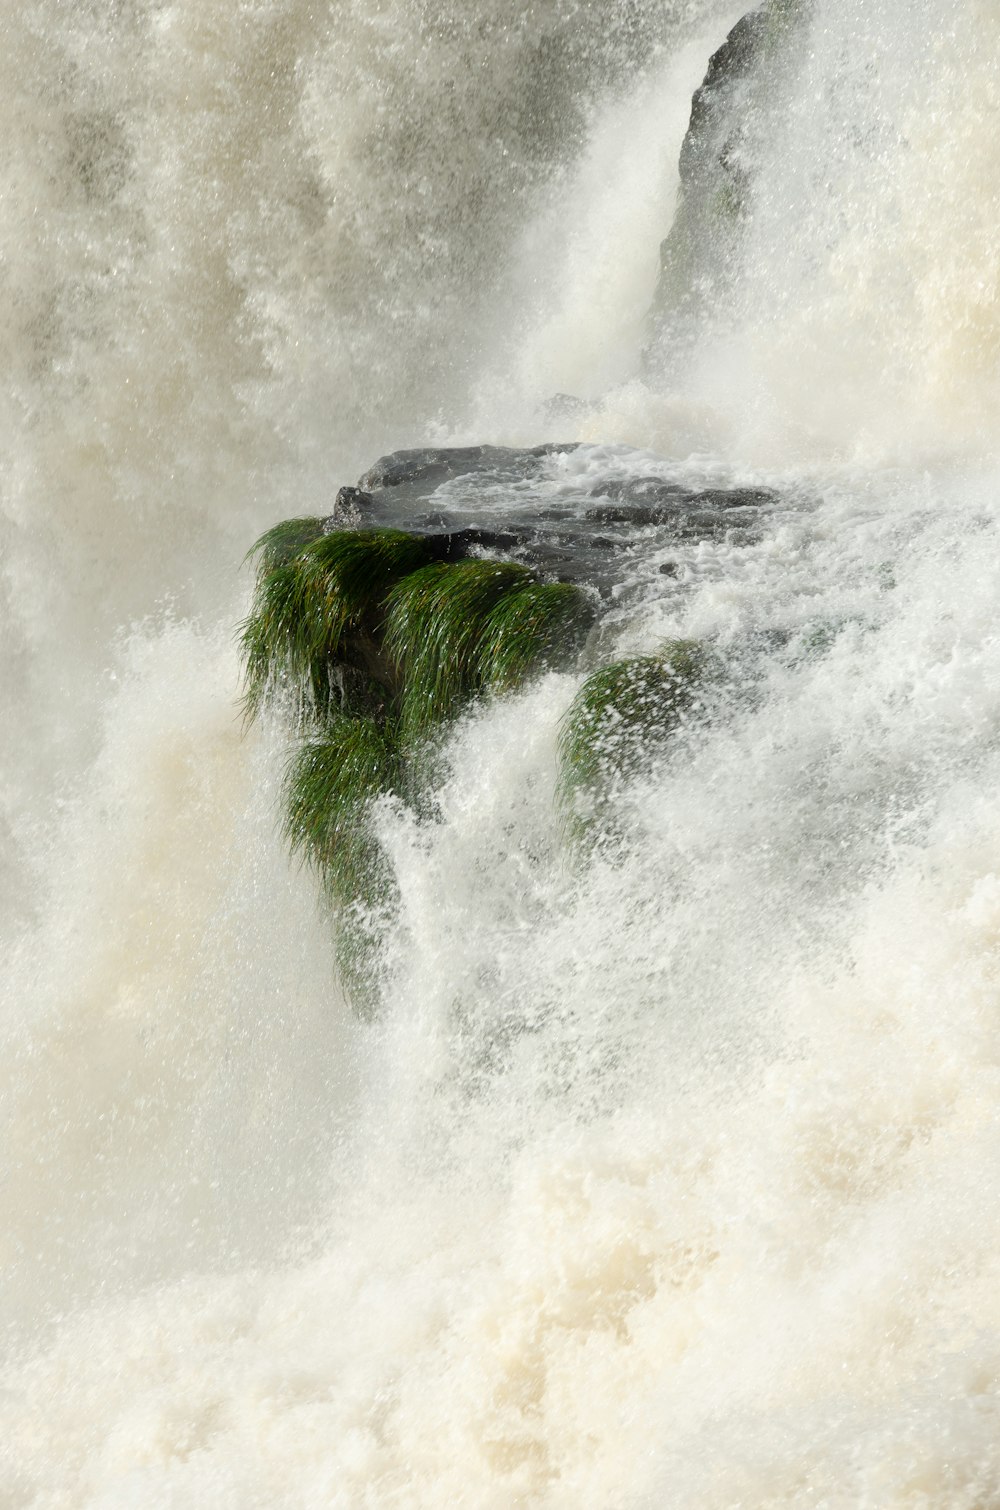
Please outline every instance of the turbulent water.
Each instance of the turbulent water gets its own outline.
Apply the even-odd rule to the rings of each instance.
[[[5,149],[0,211],[2,707],[0,858],[4,967],[0,1499],[2,1507],[496,1507],[967,1507],[1000,1506],[1000,461],[995,420],[1000,393],[1000,24],[992,0],[815,0],[754,152],[754,199],[732,285],[704,311],[684,365],[656,386],[637,377],[691,94],[739,7],[704,3],[417,5],[381,0],[323,9],[298,0],[22,0],[0,23]],[[554,673],[469,715],[454,732],[433,822],[385,800],[372,815],[402,894],[381,1015],[361,1024],[339,997],[329,919],[282,847],[275,819],[285,751],[281,722],[243,733],[234,632],[247,600],[241,555],[273,519],[326,510],[336,488],[394,445],[576,439],[535,478],[533,500],[582,501],[636,476],[776,490],[755,537],[655,548],[640,532],[601,632],[606,650],[647,651],[673,633],[709,642],[725,669],[702,718],[622,794],[620,843],[581,865],[567,847],[554,798],[556,732],[580,678]],[[572,422],[542,417],[557,389],[591,401]]]

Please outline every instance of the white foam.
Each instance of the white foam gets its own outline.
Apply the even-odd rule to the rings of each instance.
[[[2,802],[11,829],[3,1031],[2,1312],[15,1340],[0,1391],[0,1503],[20,1507],[341,1507],[874,1506],[975,1510],[996,1500],[1000,1327],[996,1221],[1000,802],[997,475],[984,425],[995,396],[991,290],[993,14],[986,6],[819,5],[812,80],[843,58],[879,58],[878,91],[858,112],[909,122],[887,161],[844,143],[830,197],[788,235],[787,260],[768,265],[791,191],[835,139],[829,111],[800,112],[801,140],[768,174],[749,287],[761,314],[710,344],[690,394],[660,395],[633,380],[583,423],[593,442],[543,469],[552,498],[634,474],[776,486],[784,499],[757,544],[692,546],[671,579],[640,558],[613,618],[622,648],[642,652],[674,633],[711,639],[728,671],[699,723],[621,796],[623,848],[574,859],[555,806],[557,728],[577,682],[560,674],[469,716],[454,732],[434,823],[383,802],[376,818],[402,893],[385,1011],[370,1027],[352,1020],[335,985],[329,924],[275,834],[282,735],[241,732],[235,640],[239,554],[272,516],[321,509],[331,488],[461,389],[443,427],[460,433],[498,392],[495,434],[529,431],[546,385],[594,388],[627,372],[655,252],[645,241],[672,189],[652,155],[609,182],[619,152],[684,126],[676,89],[695,58],[663,58],[626,99],[596,109],[585,149],[546,203],[513,194],[522,165],[488,178],[517,199],[506,250],[412,242],[414,204],[443,195],[457,236],[497,133],[481,128],[475,30],[450,31],[405,6],[329,18],[289,4],[78,8],[71,24],[40,3],[10,20],[2,52],[12,186],[0,205],[8,359],[3,506],[9,623]],[[529,347],[431,382],[420,367],[421,332],[455,343],[465,316],[484,341],[513,301],[530,312],[532,259],[558,299]],[[500,46],[521,13],[482,12],[503,102],[538,32]],[[473,139],[454,165],[450,77]],[[872,207],[826,245],[840,208]],[[911,270],[876,321],[891,269]],[[378,249],[406,244],[383,284]],[[538,215],[513,261],[515,229]]]

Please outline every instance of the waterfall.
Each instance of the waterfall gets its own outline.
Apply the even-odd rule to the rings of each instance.
[[[336,11],[293,0],[123,0],[111,6],[27,0],[2,25],[6,145],[0,248],[5,370],[0,500],[5,635],[0,843],[3,961],[0,1505],[307,1507],[983,1507],[1000,1497],[997,1161],[1000,717],[997,395],[997,20],[986,0],[815,0],[794,10],[729,133],[742,196],[694,291],[650,326],[663,242],[695,191],[676,168],[696,87],[742,11],[714,0],[455,8],[364,0]],[[251,592],[243,553],[277,519],[330,513],[337,489],[397,446],[566,442],[484,508],[573,512],[638,488],[753,489],[771,501],[745,526],[671,540],[637,526],[586,652],[599,664],[681,640],[704,647],[713,668],[694,714],[617,787],[607,842],[574,845],[559,796],[559,733],[588,666],[561,665],[464,711],[448,732],[426,810],[384,794],[369,816],[399,899],[382,939],[382,1007],[360,1021],[338,985],[330,908],[282,844],[280,803],[290,739],[279,707],[244,727],[236,633]],[[433,494],[442,512],[465,505],[461,476]]]

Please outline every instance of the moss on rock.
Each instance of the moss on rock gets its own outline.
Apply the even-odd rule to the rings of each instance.
[[[325,534],[321,520],[293,519],[268,531],[249,553],[258,569],[251,611],[241,627],[246,713],[252,720],[271,697],[281,697],[303,742],[291,758],[284,789],[285,835],[291,847],[316,869],[338,913],[338,958],[345,987],[360,1009],[371,1003],[381,925],[393,902],[393,878],[371,829],[371,803],[379,795],[392,792],[419,807],[435,765],[426,758],[435,738],[476,696],[513,690],[547,662],[567,653],[591,621],[590,599],[578,586],[545,580],[522,563],[482,559],[444,560],[441,540],[391,529],[337,529]]]
[[[617,788],[667,742],[688,719],[699,700],[699,691],[711,669],[711,658],[703,647],[695,641],[675,640],[665,644],[657,654],[616,661],[593,673],[581,686],[563,720],[559,738],[559,794],[579,833],[591,832],[595,820],[605,812]]]

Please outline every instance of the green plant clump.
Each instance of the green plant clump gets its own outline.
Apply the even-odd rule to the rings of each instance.
[[[397,729],[372,717],[337,716],[321,738],[310,739],[291,756],[284,784],[284,835],[290,847],[318,872],[326,896],[338,909],[336,957],[343,986],[358,1011],[367,1016],[373,1011],[377,992],[380,928],[395,905],[395,890],[391,872],[370,824],[370,804],[381,794],[398,790],[401,775]]]
[[[251,554],[258,553],[261,561],[252,611],[242,627],[241,644],[244,661],[246,713],[254,718],[271,691],[284,683],[299,695],[300,722],[329,712],[335,685],[330,676],[336,661],[378,676],[381,669],[374,639],[380,606],[393,582],[428,561],[434,544],[427,538],[392,530],[339,531],[307,539],[295,549],[293,525],[303,526],[307,521],[293,521],[265,535]]]
[[[284,835],[290,847],[318,870],[325,886],[335,900],[345,904],[361,898],[374,903],[383,881],[378,853],[371,836],[367,819],[369,802],[380,794],[399,790],[400,756],[395,726],[369,717],[353,718],[338,716],[322,737],[309,740],[294,753],[287,772],[284,791]]]
[[[658,654],[627,659],[602,667],[582,684],[564,718],[559,735],[560,795],[564,805],[589,830],[592,819],[604,810],[621,782],[638,771],[687,719],[697,700],[698,690],[709,670],[709,657],[697,642],[678,640],[667,643]]]
[[[545,662],[567,652],[591,620],[589,599],[572,584],[544,581],[527,566],[494,560],[446,561],[441,540],[390,529],[339,529],[324,535],[321,519],[293,519],[270,529],[249,552],[258,569],[251,611],[241,628],[246,717],[256,718],[269,698],[282,696],[302,742],[290,761],[284,792],[286,840],[321,875],[325,891],[339,910],[338,956],[345,986],[360,1004],[370,1001],[378,954],[379,921],[392,906],[392,880],[370,825],[370,803],[381,793],[394,793],[417,803],[430,770],[424,757],[435,736],[478,695],[513,690]]]
[[[385,648],[400,672],[400,707],[404,737],[417,741],[456,715],[469,698],[486,691],[508,691],[520,684],[545,657],[566,646],[583,614],[580,590],[566,583],[543,583],[526,566],[489,560],[470,560],[450,565],[434,563],[405,578],[392,590],[387,601]]]
[[[246,559],[256,561],[258,582],[268,573],[285,564],[305,546],[323,534],[324,521],[321,517],[307,516],[294,518],[280,522],[267,531],[255,542]]]

